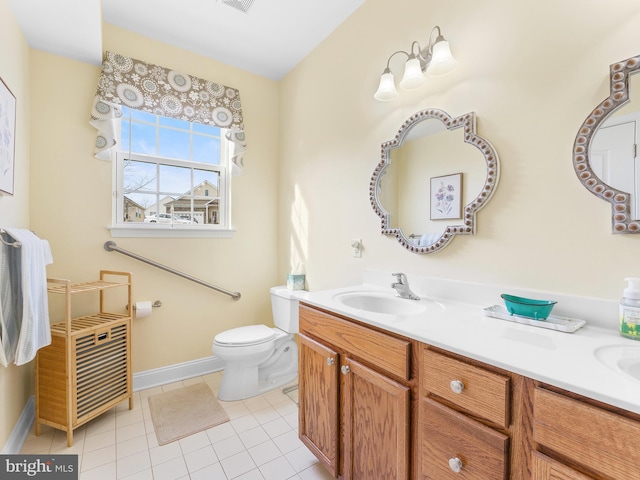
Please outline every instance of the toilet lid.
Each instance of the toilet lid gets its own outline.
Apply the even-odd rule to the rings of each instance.
[[[214,341],[219,344],[230,345],[250,345],[262,343],[272,340],[276,335],[275,331],[265,325],[252,325],[232,329],[222,332],[215,336]]]

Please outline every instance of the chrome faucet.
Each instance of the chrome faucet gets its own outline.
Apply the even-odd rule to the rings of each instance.
[[[412,292],[409,286],[406,274],[402,273],[393,273],[392,275],[396,277],[397,281],[391,284],[391,287],[396,290],[396,296],[403,299],[420,300],[419,296]]]

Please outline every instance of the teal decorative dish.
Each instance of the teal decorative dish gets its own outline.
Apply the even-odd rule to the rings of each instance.
[[[557,302],[553,301],[530,299],[506,294],[502,294],[501,297],[505,302],[506,310],[512,315],[517,315],[538,320],[542,320],[546,319]]]

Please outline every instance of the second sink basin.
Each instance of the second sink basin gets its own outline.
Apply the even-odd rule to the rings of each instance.
[[[599,348],[595,352],[595,357],[605,365],[615,370],[623,373],[640,382],[640,346],[614,345]]]
[[[367,291],[354,291],[336,294],[333,298],[336,301],[347,307],[374,313],[394,315],[406,315],[419,314],[435,308],[442,309],[442,305],[436,302],[430,300],[422,299],[418,301],[414,300],[400,298],[391,293]]]

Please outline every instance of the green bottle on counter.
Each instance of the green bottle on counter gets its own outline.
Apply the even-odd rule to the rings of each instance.
[[[640,341],[640,278],[631,278],[625,278],[629,285],[625,289],[621,300],[619,309],[620,315],[620,335]]]

